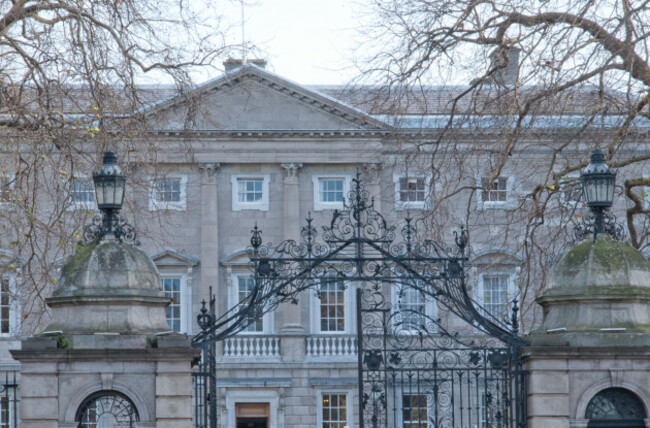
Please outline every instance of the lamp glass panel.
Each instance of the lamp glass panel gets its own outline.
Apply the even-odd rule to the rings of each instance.
[[[99,182],[95,181],[95,191],[96,199],[98,207],[104,204],[104,189],[101,182]]]
[[[584,182],[583,180],[584,186],[585,194],[587,201],[587,203],[593,202],[593,201],[597,200],[597,191],[596,187],[597,187],[594,182],[594,178],[592,177],[587,177],[589,178],[584,178]]]
[[[114,180],[108,180],[104,182],[105,190],[105,204],[110,205],[114,205],[115,203],[115,185]]]
[[[120,179],[115,188],[115,203],[121,206],[123,204],[124,190],[124,184],[122,180],[121,181]]]

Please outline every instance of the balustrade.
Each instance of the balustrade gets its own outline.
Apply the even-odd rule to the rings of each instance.
[[[306,338],[306,353],[308,357],[345,357],[356,358],[357,354],[357,337],[354,335],[314,335]]]
[[[223,353],[224,357],[233,358],[278,358],[281,356],[280,349],[280,336],[245,335],[230,337],[224,341],[224,349]]]

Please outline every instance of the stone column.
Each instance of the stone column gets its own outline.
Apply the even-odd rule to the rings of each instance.
[[[283,190],[284,198],[283,221],[283,240],[287,240],[292,239],[299,243],[300,235],[299,194],[299,188],[298,173],[303,164],[295,163],[287,163],[281,165],[283,171],[284,183]],[[300,333],[304,331],[301,321],[299,306],[294,305],[290,303],[282,304],[282,311],[284,318],[281,328],[281,333]]]
[[[363,179],[370,198],[374,199],[374,206],[375,210],[381,213],[381,185],[380,181],[381,175],[381,163],[375,162],[371,162],[363,164]]]
[[[283,222],[283,240],[292,239],[299,242],[300,236],[299,186],[298,175],[302,164],[296,163],[281,164],[284,180],[283,191],[284,199]],[[302,324],[300,305],[296,305],[287,302],[281,305],[281,309],[283,316],[282,324],[280,328],[280,332],[283,336],[281,339],[281,352],[283,361],[300,361],[304,360],[305,352],[305,341],[304,328]]]
[[[220,167],[219,163],[202,163],[198,166],[201,173],[201,233],[200,250],[201,272],[201,293],[197,293],[198,301],[204,298],[208,300],[206,293],[211,285],[219,303],[220,299],[219,278],[219,250],[218,227],[217,173]],[[193,313],[198,313],[198,311],[193,310]],[[202,292],[203,296],[199,296]]]

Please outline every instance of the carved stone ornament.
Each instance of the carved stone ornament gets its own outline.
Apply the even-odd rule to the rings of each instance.
[[[297,183],[299,171],[302,167],[302,163],[283,163],[281,165],[285,182]]]

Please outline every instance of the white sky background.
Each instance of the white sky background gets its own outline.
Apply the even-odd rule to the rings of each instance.
[[[245,0],[245,32],[247,43],[255,46],[256,50],[249,54],[249,58],[260,57],[268,61],[267,69],[283,77],[301,84],[346,84],[358,74],[352,60],[359,38],[359,5],[352,0]],[[224,19],[231,29],[226,36],[227,44],[241,44],[241,0],[222,0],[220,5],[225,6]],[[241,52],[233,52],[232,56],[241,58]]]

